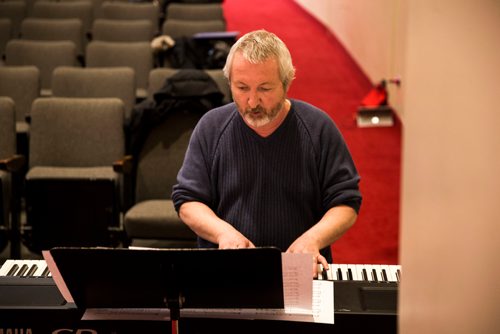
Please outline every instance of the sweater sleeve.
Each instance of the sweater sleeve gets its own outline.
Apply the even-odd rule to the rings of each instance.
[[[325,212],[332,207],[340,205],[347,205],[353,208],[357,213],[360,209],[362,198],[359,188],[360,177],[357,170],[347,145],[340,131],[332,119],[327,114],[313,106],[303,102],[300,102],[296,103],[297,109],[307,112],[299,112],[299,116],[302,120],[309,133],[314,148],[317,161],[318,174],[320,182],[323,205]]]
[[[234,108],[234,104],[230,104],[212,110],[203,116],[196,126],[192,134],[185,156],[183,164],[177,176],[177,184],[173,186],[172,193],[172,199],[176,210],[179,211],[180,206],[185,202],[196,201],[201,202],[211,207],[214,205],[214,196],[212,188],[211,171],[213,161],[213,153],[216,148],[218,138],[226,125],[231,121],[231,112]]]
[[[186,153],[183,164],[177,176],[177,184],[173,186],[172,199],[176,210],[179,211],[180,206],[185,202],[196,201],[202,202],[208,205],[210,204],[210,186],[209,171],[207,157],[208,152],[202,136],[203,129],[199,122],[193,132]]]
[[[359,213],[362,198],[359,188],[360,177],[357,170],[347,145],[342,135],[333,122],[332,125],[328,127],[320,134],[322,143],[320,154],[320,176],[323,180],[322,182],[323,204],[326,209],[339,205],[347,205],[351,207]]]

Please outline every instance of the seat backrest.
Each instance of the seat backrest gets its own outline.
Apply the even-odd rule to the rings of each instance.
[[[16,118],[16,122],[26,122],[26,117],[30,114],[32,102],[40,95],[40,70],[35,66],[0,66],[0,96],[6,96],[11,97],[15,104]]]
[[[93,18],[93,6],[91,2],[86,0],[79,0],[75,1],[36,1],[33,5],[30,16],[38,18],[56,19],[79,18],[82,22],[82,28],[85,33],[89,33],[91,30],[91,26]]]
[[[222,3],[179,3],[173,2],[168,5],[166,11],[166,20],[174,19],[181,20],[225,20],[223,10]]]
[[[5,54],[5,47],[7,43],[12,37],[12,20],[8,18],[0,18],[0,62],[1,62]]]
[[[151,21],[147,20],[123,20],[101,19],[97,19],[93,21],[92,36],[93,40],[116,42],[126,42],[151,41],[154,36],[154,30]]]
[[[159,32],[159,22],[160,10],[158,5],[153,2],[134,2],[112,1],[104,1],[101,5],[100,13],[102,18],[120,20],[141,20],[145,19],[151,22],[155,33]]]
[[[59,67],[53,71],[52,86],[52,93],[54,97],[73,97],[88,98],[113,97],[120,98],[123,102],[125,106],[125,117],[128,118],[135,103],[135,74],[134,70],[128,67],[95,68]]]
[[[41,166],[74,167],[84,167],[111,166],[113,162],[123,157],[125,150],[125,143],[123,126],[124,118],[124,104],[119,98],[39,98],[34,101],[31,113],[30,142],[30,152],[29,163],[30,167]]]
[[[0,159],[12,157],[16,152],[15,114],[15,106],[14,102],[11,98],[0,96]],[[0,170],[0,252],[4,248],[6,241],[5,234],[3,233],[8,227],[11,197],[12,181],[8,172]]]
[[[82,56],[84,51],[84,47],[85,39],[81,20],[76,18],[64,19],[29,18],[23,20],[21,27],[21,39],[34,40],[57,41],[67,40],[75,42],[75,44],[77,55]]]
[[[6,64],[9,66],[34,65],[40,70],[42,95],[50,95],[52,71],[59,66],[77,66],[76,45],[71,41],[44,41],[22,40],[12,40],[7,43],[6,50]]]
[[[115,42],[93,41],[88,44],[86,51],[86,67],[129,67],[135,70],[136,84],[136,97],[145,97],[147,94],[148,78],[150,70],[153,68],[153,52],[149,42]]]
[[[4,96],[0,96],[0,159],[2,159],[13,156],[16,152],[16,144],[15,121],[15,102],[9,97]]]
[[[226,23],[222,20],[207,20],[203,21],[197,20],[183,20],[171,19],[164,21],[162,29],[162,34],[167,35],[173,38],[184,37],[190,37],[198,33],[207,32],[215,32],[226,31]]]
[[[192,112],[191,111],[170,113],[165,120],[155,126],[149,133],[142,147],[138,158],[135,197],[136,202],[151,199],[170,199],[172,188],[176,181],[178,171],[182,165],[192,131],[202,115],[200,112]],[[151,72],[152,82],[156,87],[161,88],[167,79],[176,74],[179,70],[164,68],[162,69],[156,69]],[[219,85],[226,86],[228,81],[218,80],[223,77],[222,70],[205,70],[212,78],[217,77],[219,78],[214,80]]]
[[[167,121],[162,122],[151,131],[143,146],[138,159],[135,194],[135,202],[151,199],[170,199],[172,188],[176,181],[177,174],[181,167],[192,132],[201,115],[193,113],[176,113],[169,117]]]
[[[12,21],[11,34],[12,37],[15,38],[19,37],[20,33],[20,29],[22,20],[26,17],[26,3],[23,1],[19,1],[0,1],[0,18],[7,18]]]

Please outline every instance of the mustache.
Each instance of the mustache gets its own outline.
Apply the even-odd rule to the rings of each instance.
[[[261,106],[259,105],[254,108],[247,108],[245,109],[245,113],[261,112],[265,112],[265,109]]]

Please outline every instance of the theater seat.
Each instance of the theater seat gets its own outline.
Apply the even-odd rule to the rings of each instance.
[[[33,251],[37,252],[57,246],[113,246],[118,243],[120,230],[120,215],[123,184],[121,175],[114,170],[114,164],[124,159],[125,141],[123,128],[124,114],[124,104],[119,98],[40,98],[34,101],[31,114],[29,169],[26,178],[26,203],[27,223],[24,231],[25,243]]]
[[[149,133],[137,157],[137,163],[135,189],[135,204],[125,213],[124,220],[125,231],[132,245],[152,247],[196,247],[196,236],[179,218],[171,200],[171,194],[172,188],[176,181],[177,174],[182,164],[192,131],[202,114],[198,112],[185,111],[171,114],[164,120],[158,123]],[[154,92],[161,88],[167,79],[184,70],[164,69],[151,70],[150,79],[152,86],[148,99],[152,99]],[[228,92],[227,82],[223,76],[222,70],[215,70],[206,72],[211,78],[217,78],[215,81],[219,87],[219,92]],[[230,98],[226,95],[222,103]]]
[[[15,174],[23,167],[24,157],[16,154],[15,109],[15,103],[10,97],[0,97],[0,252],[4,249],[9,240],[16,242],[19,240],[12,240],[18,230],[19,214],[19,188],[18,179]],[[14,255],[19,256],[19,254]]]

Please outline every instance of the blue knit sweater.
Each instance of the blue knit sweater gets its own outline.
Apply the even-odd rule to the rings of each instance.
[[[358,186],[360,179],[343,137],[329,116],[314,106],[298,100],[291,100],[293,106],[284,121],[274,133],[265,138],[259,136],[245,124],[233,103],[212,110],[203,116],[193,132],[183,165],[178,175],[178,183],[173,188],[172,198],[177,211],[184,202],[198,201],[207,205],[221,218],[231,224],[257,246],[275,246],[285,251],[295,239],[320,220],[327,210],[339,204],[349,205],[359,212],[361,197]],[[216,247],[218,246],[199,238],[199,247]],[[331,261],[330,250],[328,246],[322,253]]]

